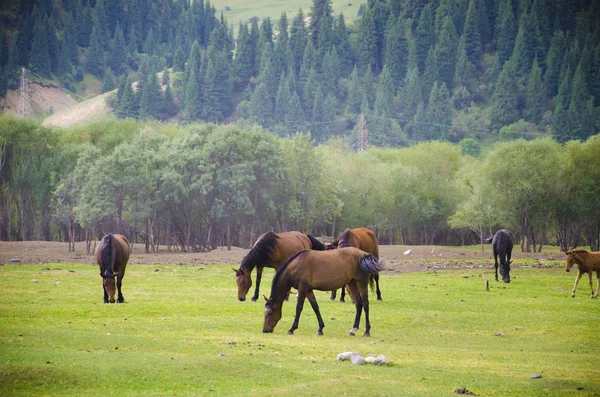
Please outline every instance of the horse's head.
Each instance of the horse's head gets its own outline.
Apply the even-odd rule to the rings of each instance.
[[[278,322],[282,316],[282,312],[281,305],[279,305],[271,299],[268,299],[265,295],[264,298],[266,302],[264,312],[264,316],[263,333],[271,333],[274,329]]]
[[[500,272],[502,276],[503,282],[508,283],[510,283],[510,264],[513,262],[511,261],[506,262],[504,259],[502,262],[501,260]]]
[[[111,303],[115,303],[115,298],[116,288],[115,277],[118,275],[108,272],[105,274],[100,274],[103,278],[103,284],[109,299],[110,304]]]
[[[252,285],[251,277],[249,272],[241,268],[239,269],[233,269],[236,274],[236,282],[238,286],[238,299],[241,301],[245,301],[248,292]]]
[[[565,271],[567,272],[571,271],[570,270],[576,262],[575,257],[575,253],[572,251],[567,251],[565,252],[566,256],[566,264]]]

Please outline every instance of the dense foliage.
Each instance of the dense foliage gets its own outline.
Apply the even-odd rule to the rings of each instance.
[[[252,19],[233,29],[208,1],[168,0],[65,0],[28,0],[7,5],[2,15],[4,29],[0,33],[0,96],[17,81],[19,66],[27,66],[41,76],[56,78],[69,88],[89,72],[104,81],[104,90],[120,87],[114,110],[118,117],[220,121],[228,119],[246,119],[281,135],[310,130],[318,143],[353,130],[355,140],[359,115],[365,117],[372,146],[395,146],[437,138],[454,142],[492,137],[529,139],[550,134],[560,142],[586,138],[600,132],[600,3],[591,1],[497,0],[442,0],[431,2],[404,0],[367,0],[354,24],[347,26],[343,15],[333,16],[329,0],[314,0],[309,12],[300,11],[290,22],[284,12],[278,21]],[[173,75],[159,82],[154,75],[170,67]],[[128,85],[137,80],[136,91]]]
[[[541,249],[543,244],[578,245],[587,244],[598,249],[600,214],[600,135],[562,145],[550,138],[512,141],[496,144],[482,161],[461,153],[461,146],[439,141],[422,143],[406,148],[370,149],[356,153],[341,138],[316,147],[310,135],[301,133],[280,139],[256,124],[245,128],[194,123],[184,127],[173,124],[147,123],[131,120],[110,120],[68,129],[51,129],[4,115],[0,121],[0,240],[91,240],[107,232],[121,232],[134,241],[147,243],[147,250],[164,244],[187,250],[205,250],[221,245],[250,246],[261,233],[270,230],[299,230],[317,235],[339,235],[345,227],[369,226],[376,230],[380,242],[414,244],[476,244],[501,226],[513,229],[526,250]]]

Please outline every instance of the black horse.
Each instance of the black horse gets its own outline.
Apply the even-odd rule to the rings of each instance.
[[[498,257],[500,257],[500,271],[504,283],[510,283],[510,273],[511,255],[514,244],[514,239],[511,232],[506,229],[501,229],[495,233],[492,239],[493,254],[495,261],[495,280],[498,281]]]

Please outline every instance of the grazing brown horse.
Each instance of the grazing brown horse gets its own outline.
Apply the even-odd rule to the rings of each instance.
[[[125,273],[125,269],[129,258],[129,243],[126,237],[122,235],[109,233],[103,237],[96,249],[96,259],[100,269],[100,274],[103,279],[104,303],[115,303],[115,277],[117,278],[116,285],[118,292],[117,303],[124,303],[124,298],[121,291],[122,281]]]
[[[257,272],[255,293],[251,300],[256,301],[258,297],[263,268],[266,267],[277,269],[291,256],[304,249],[324,250],[325,246],[313,236],[307,235],[296,231],[279,233],[269,232],[264,233],[259,237],[250,251],[243,260],[239,269],[233,269],[236,274],[236,280],[238,287],[238,300],[245,301],[248,292],[252,285],[251,272],[256,267]]]
[[[346,229],[342,234],[339,239],[335,241],[330,245],[325,248],[330,249],[348,247],[355,247],[372,254],[379,260],[379,253],[377,239],[374,232],[366,228],[357,228],[353,229]],[[379,286],[379,274],[375,274],[371,276],[375,281],[376,287],[377,300],[382,301],[381,292]],[[340,302],[345,302],[345,289],[342,287],[340,297]],[[336,296],[336,290],[333,290],[331,294],[331,300],[335,300]]]
[[[349,334],[353,336],[358,329],[362,310],[365,312],[366,328],[364,336],[370,336],[368,285],[370,281],[370,275],[375,274],[383,269],[383,264],[373,255],[353,247],[324,251],[304,250],[291,257],[283,266],[279,268],[273,280],[270,299],[266,299],[264,314],[263,333],[273,332],[274,328],[282,316],[282,305],[284,300],[292,287],[298,290],[295,321],[287,334],[292,334],[297,328],[305,299],[307,297],[317,317],[319,326],[317,335],[322,335],[324,324],[313,290],[329,291],[348,285],[355,299],[356,313],[354,324]]]
[[[578,272],[572,292],[572,297],[575,297],[577,285],[584,273],[587,273],[589,277],[589,282],[591,289],[591,298],[597,298],[600,287],[600,252],[589,252],[586,250],[581,249],[579,250],[571,250],[566,252],[566,264],[565,271],[569,272],[572,266],[575,265],[578,267]],[[592,273],[596,270],[597,282],[596,292],[594,293],[592,278]]]

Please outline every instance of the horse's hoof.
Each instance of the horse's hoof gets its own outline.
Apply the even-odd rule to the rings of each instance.
[[[378,297],[377,300],[378,301],[382,301],[382,298]]]
[[[370,333],[369,332],[365,332],[363,336],[366,337],[370,337]]]
[[[292,332],[291,330],[286,333],[289,335],[293,335],[293,330]]]
[[[355,333],[352,331],[351,331],[347,334],[350,336],[355,336]]]
[[[341,303],[345,303],[345,300],[344,299],[340,299],[339,302]]]
[[[257,301],[257,298],[251,298],[252,303],[253,302]]]
[[[316,335],[321,336],[324,334],[322,333],[324,332],[318,331],[317,330]]]

